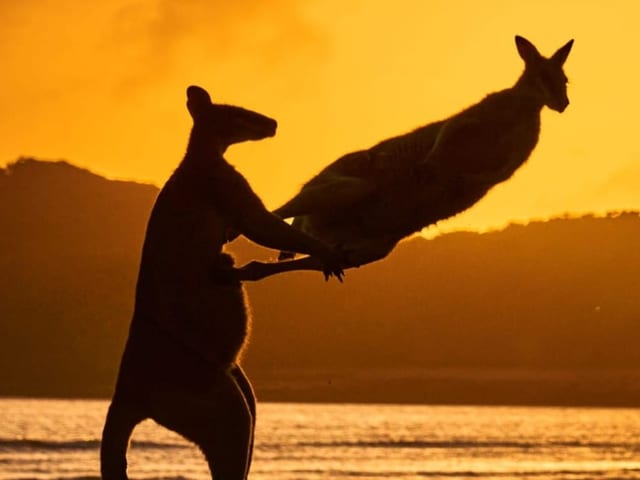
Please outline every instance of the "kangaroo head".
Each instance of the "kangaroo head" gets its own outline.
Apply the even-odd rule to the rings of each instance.
[[[549,58],[543,57],[532,43],[520,36],[516,36],[515,40],[518,52],[525,63],[525,70],[518,84],[528,87],[540,100],[543,104],[556,111],[563,112],[569,104],[569,100],[567,96],[567,78],[563,71],[563,66],[573,45],[573,40],[569,41]]]
[[[276,132],[277,124],[275,120],[256,112],[235,106],[213,103],[207,91],[197,86],[188,86],[187,91],[187,107],[194,121],[194,128],[204,133],[211,140],[217,143],[222,149],[226,149],[229,145],[251,140],[258,140],[274,136]]]

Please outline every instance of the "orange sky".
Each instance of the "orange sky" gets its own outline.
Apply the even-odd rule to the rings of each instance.
[[[640,65],[638,61],[640,5],[633,1],[543,0],[527,1],[367,0],[119,0],[95,2],[76,0],[23,0],[19,2],[0,1],[0,69],[2,73],[0,166],[26,155],[46,159],[64,159],[110,177],[162,184],[183,155],[191,122],[185,108],[185,87],[190,84],[204,85],[218,101],[243,105],[279,119],[279,130],[276,138],[232,148],[226,156],[248,179],[270,208],[288,199],[306,179],[339,156],[450,115],[493,91],[513,85],[523,67],[512,40],[516,33],[531,39],[546,56],[572,38],[576,40],[566,65],[571,103],[565,114],[544,111],[541,141],[528,163],[513,178],[493,191],[473,209],[441,225],[443,229],[500,227],[506,223],[563,214],[640,207],[640,151],[636,112],[640,111]]]

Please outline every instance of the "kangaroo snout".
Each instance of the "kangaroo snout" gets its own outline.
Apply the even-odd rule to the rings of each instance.
[[[563,99],[565,100],[560,101],[558,105],[556,105],[553,109],[560,113],[563,113],[569,105],[570,103],[571,102],[567,99]]]
[[[277,125],[278,127],[277,121],[274,119],[268,118],[266,129],[265,128],[268,137],[272,137],[275,136],[277,129]]]

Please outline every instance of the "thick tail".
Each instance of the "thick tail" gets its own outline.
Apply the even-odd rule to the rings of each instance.
[[[103,480],[127,480],[127,464],[126,455],[131,435],[136,425],[144,418],[127,405],[114,400],[110,406],[107,415],[103,431],[100,454],[101,470],[101,475]]]

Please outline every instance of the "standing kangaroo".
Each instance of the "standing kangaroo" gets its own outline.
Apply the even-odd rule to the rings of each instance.
[[[404,135],[385,140],[369,149],[346,154],[328,166],[308,182],[295,197],[273,212],[283,218],[294,218],[293,226],[329,244],[341,246],[348,254],[347,266],[358,266],[386,257],[399,241],[429,225],[463,211],[475,204],[495,185],[508,179],[527,159],[537,144],[540,128],[540,113],[544,106],[562,113],[569,104],[566,90],[567,78],[562,69],[573,44],[573,39],[548,58],[541,56],[533,44],[517,35],[515,39],[518,52],[525,64],[524,71],[513,87],[490,94],[478,103],[446,119],[429,124]],[[280,272],[312,267],[309,258],[269,265],[255,271],[254,279]],[[286,251],[280,258],[291,257]]]
[[[315,256],[328,274],[341,275],[334,252],[323,243],[291,227],[267,210],[246,181],[222,156],[228,146],[235,143],[266,138],[275,135],[276,122],[260,114],[234,106],[214,104],[205,90],[193,85],[187,89],[187,107],[193,119],[193,125],[185,157],[159,193],[148,223],[136,291],[135,308],[128,339],[121,363],[114,395],[106,417],[101,446],[101,472],[104,479],[126,479],[126,455],[130,434],[140,421],[149,418],[191,440],[201,448],[217,480],[245,480],[251,457],[255,419],[255,398],[250,384],[238,362],[250,328],[242,285],[238,282],[218,282],[218,272],[232,268],[233,259],[222,251],[227,229],[232,229],[267,247],[291,250]]]

